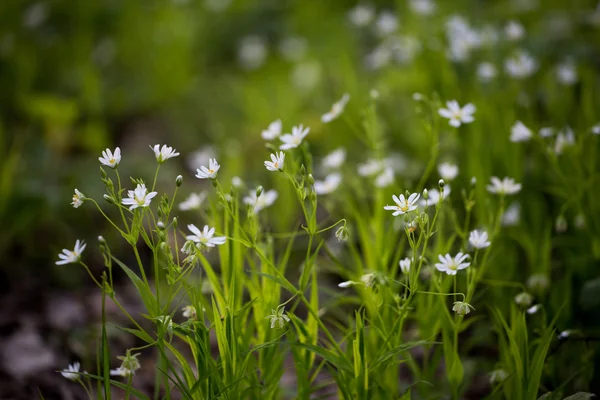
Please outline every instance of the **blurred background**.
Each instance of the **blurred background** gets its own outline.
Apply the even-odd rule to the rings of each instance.
[[[416,92],[477,104],[477,121],[464,134],[441,143],[448,160],[459,164],[465,186],[473,175],[485,182],[490,175],[513,176],[533,189],[533,196],[520,209],[532,238],[554,222],[562,204],[551,199],[544,187],[551,180],[546,171],[526,163],[527,148],[512,148],[506,139],[516,118],[537,126],[569,126],[580,133],[599,121],[600,11],[594,1],[531,0],[499,1],[469,0],[441,1],[413,0],[357,2],[353,1],[235,0],[50,0],[44,1],[4,0],[0,2],[0,335],[0,399],[36,398],[38,386],[47,398],[79,398],[79,393],[55,371],[80,358],[94,364],[100,293],[93,288],[83,269],[55,266],[56,254],[79,238],[95,245],[97,235],[115,236],[93,206],[75,210],[69,205],[74,187],[97,200],[103,195],[98,159],[102,150],[119,146],[122,151],[121,175],[151,179],[156,163],[149,146],[159,143],[175,147],[182,155],[162,166],[159,186],[170,194],[177,174],[184,175],[184,193],[212,188],[192,176],[211,156],[219,159],[223,181],[239,175],[253,188],[264,174],[262,163],[267,154],[260,133],[273,119],[282,118],[285,133],[299,122],[312,128],[308,139],[317,158],[343,144],[353,165],[366,160],[366,150],[351,123],[321,124],[320,117],[345,93],[351,94],[347,112],[357,126],[371,95],[376,95],[388,149],[394,149],[404,184],[417,181],[432,151],[425,139],[412,96]],[[565,280],[571,311],[563,323],[597,329],[598,296],[587,298],[583,310],[574,289],[588,283],[590,294],[598,288],[600,241],[595,225],[566,237],[552,254],[578,271]],[[522,82],[504,71],[504,60],[522,49],[536,56],[539,67],[534,78]],[[457,17],[477,34],[478,42],[451,43],[449,32]],[[528,249],[507,252],[507,260],[529,259],[530,265],[549,262],[535,258],[537,243],[532,239]],[[95,250],[85,254],[95,272],[102,269],[101,255]],[[273,207],[272,214],[290,218],[283,200]],[[516,20],[524,31],[508,25]],[[517,266],[510,269],[515,277],[519,275]],[[132,292],[131,307],[137,306]]]

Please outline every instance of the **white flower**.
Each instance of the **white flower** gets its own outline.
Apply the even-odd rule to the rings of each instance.
[[[470,266],[470,262],[465,262],[469,255],[459,252],[455,257],[451,257],[450,254],[446,254],[445,256],[439,255],[438,256],[440,263],[436,263],[435,266],[440,272],[445,272],[449,275],[456,275],[458,270],[464,269]]]
[[[161,147],[158,143],[154,147],[150,146],[150,147],[154,152],[157,162],[160,164],[171,158],[173,158],[179,156],[179,154],[176,150],[169,146],[165,145]]]
[[[504,29],[506,35],[508,40],[512,41],[516,41],[522,39],[525,35],[525,30],[524,28],[519,22],[515,21],[509,21],[506,25]]]
[[[322,164],[323,168],[328,169],[336,169],[342,166],[345,160],[346,156],[346,150],[343,148],[339,148],[326,155],[322,160]]]
[[[273,328],[277,327],[279,329],[283,328],[285,326],[286,322],[290,322],[290,318],[286,315],[284,309],[286,308],[283,306],[279,306],[276,310],[272,308],[272,314],[266,317],[265,319],[271,319],[270,324],[271,323],[270,327]]]
[[[108,148],[102,152],[102,157],[99,157],[99,161],[104,165],[114,169],[118,166],[121,160],[121,152],[119,147],[117,147],[114,152],[114,153],[109,149]]]
[[[80,260],[82,252],[86,249],[86,245],[84,241],[76,240],[75,247],[73,251],[67,249],[63,249],[61,254],[59,254],[60,261],[56,261],[56,265],[63,265],[71,263],[76,263]]]
[[[526,78],[534,74],[538,67],[537,62],[534,58],[524,51],[520,51],[510,58],[505,61],[505,68],[508,74],[515,78]]]
[[[556,73],[557,79],[561,84],[566,85],[571,85],[575,84],[578,80],[577,72],[576,67],[572,61],[568,61],[561,64],[556,67]]]
[[[124,198],[122,201],[122,205],[130,206],[130,210],[133,210],[139,207],[147,207],[150,205],[151,201],[157,194],[157,192],[150,192],[149,194],[145,185],[146,184],[138,184],[135,190],[128,190],[128,198]]]
[[[268,52],[265,39],[263,37],[256,35],[250,35],[243,38],[240,42],[238,48],[238,58],[240,63],[244,68],[252,70],[261,67],[265,62]]]
[[[431,0],[410,0],[409,4],[410,8],[414,13],[422,15],[430,15],[434,13],[436,9],[436,4]]]
[[[391,196],[396,204],[392,206],[387,205],[383,208],[386,210],[390,210],[394,211],[393,216],[404,214],[414,210],[418,207],[416,204],[420,196],[420,193],[413,193],[406,199],[403,193],[398,197],[395,195]]]
[[[501,222],[503,226],[514,226],[518,224],[520,220],[520,207],[519,203],[513,203],[507,208],[502,216]]]
[[[531,315],[537,313],[541,307],[540,303],[527,309],[527,313]]]
[[[513,178],[506,177],[501,180],[497,177],[493,176],[491,179],[491,184],[487,186],[487,190],[492,193],[503,195],[510,195],[518,193],[521,189],[521,184],[515,182]]]
[[[457,313],[457,314],[462,316],[466,315],[470,313],[471,309],[474,309],[471,305],[465,302],[457,301],[453,304],[452,312],[453,311]]]
[[[130,377],[128,376],[134,375],[135,371],[130,370],[121,366],[116,369],[114,369],[110,370],[110,375],[113,376]]]
[[[477,70],[477,75],[480,80],[484,82],[486,82],[490,81],[496,77],[497,75],[497,70],[495,65],[489,62],[483,62],[478,65]]]
[[[375,13],[373,7],[366,5],[361,5],[357,5],[349,11],[348,16],[350,22],[356,26],[362,27],[367,25],[373,20]]]
[[[85,195],[76,189],[74,189],[74,194],[72,198],[72,203],[71,203],[74,208],[78,208],[79,207],[84,203],[85,199]]]
[[[429,190],[428,191],[428,196],[427,200],[423,199],[418,204],[423,207],[428,206],[428,207],[436,205],[442,198],[438,189],[434,188]],[[444,200],[450,195],[451,191],[451,186],[446,184],[443,189],[443,198]]]
[[[446,101],[447,108],[440,108],[438,111],[439,115],[445,118],[449,119],[449,124],[454,127],[458,127],[462,124],[470,123],[474,121],[473,115],[477,108],[471,103],[466,104],[465,106],[461,108],[456,100]]]
[[[459,172],[459,169],[457,165],[449,163],[443,163],[439,165],[438,166],[438,171],[441,177],[446,181],[451,181],[456,178]]]
[[[401,270],[404,274],[408,274],[410,270],[412,261],[411,258],[407,257],[399,261],[399,265]]]
[[[532,131],[520,121],[516,121],[514,125],[511,128],[510,142],[522,142],[530,140],[532,136]]]
[[[192,171],[196,171],[196,169],[205,164],[209,163],[210,158],[215,158],[216,151],[213,147],[209,146],[205,146],[200,149],[194,152],[187,156],[185,161],[188,168]]]
[[[67,369],[61,371],[61,375],[67,379],[74,381],[80,379],[80,362],[76,362],[71,365],[69,365]]]
[[[491,385],[492,385],[503,382],[504,381],[509,377],[509,373],[501,369],[496,369],[490,373],[490,377],[489,381]]]
[[[271,159],[271,161],[264,161],[264,164],[267,170],[272,171],[283,171],[284,166],[285,154],[284,152],[280,152],[277,154],[278,153],[272,154],[270,155]]]
[[[347,288],[355,284],[355,282],[351,281],[345,281],[338,284],[338,287],[343,288]]]
[[[491,243],[488,240],[488,235],[486,231],[482,231],[475,230],[471,231],[469,237],[469,241],[473,248],[480,249],[488,247]]]
[[[376,32],[381,36],[385,36],[390,34],[396,31],[399,25],[397,17],[393,12],[387,11],[382,11],[379,15],[375,24]]]
[[[341,181],[341,175],[337,173],[333,173],[326,176],[324,181],[315,181],[314,184],[315,193],[318,195],[323,195],[328,194],[334,192],[338,188]]]
[[[243,201],[244,203],[249,205],[252,207],[252,211],[255,215],[262,210],[272,205],[278,197],[278,193],[274,190],[268,190],[267,192],[263,192],[260,196],[256,197],[256,191],[252,191],[249,196],[244,196]]]
[[[520,292],[515,296],[514,300],[517,305],[525,307],[529,307],[533,301],[533,296],[530,294],[526,292]]]
[[[233,187],[239,188],[243,186],[244,184],[243,180],[239,177],[238,176],[234,176],[233,178],[232,176],[231,183]]]
[[[209,167],[202,166],[195,172],[197,172],[195,176],[199,179],[213,179],[213,180],[217,178],[217,173],[220,168],[220,166],[215,159],[209,159]]]
[[[596,135],[600,135],[600,123],[591,127],[591,132]]]
[[[182,314],[184,318],[196,318],[197,313],[195,307],[192,305],[188,305],[182,308],[183,313]]]
[[[365,177],[369,177],[378,174],[384,167],[384,163],[379,160],[369,160],[365,163],[359,165],[357,170],[359,175]]]
[[[306,39],[302,37],[293,36],[285,38],[281,41],[278,47],[280,52],[285,59],[293,62],[297,62],[303,59],[307,52],[308,44]]]
[[[302,124],[301,125],[293,127],[291,134],[287,133],[281,136],[280,135],[280,140],[284,143],[280,146],[280,150],[286,150],[298,147],[310,131],[309,127],[304,128]]]
[[[539,133],[538,131],[539,136],[545,138],[550,137],[554,135],[554,128],[550,127],[542,127],[541,129],[540,127]]]
[[[570,127],[565,127],[562,131],[558,133],[555,142],[554,152],[557,154],[561,154],[565,147],[572,146],[575,144],[575,137],[573,132]]]
[[[345,93],[339,101],[333,104],[330,111],[322,115],[321,120],[324,124],[332,121],[341,115],[344,109],[350,98],[349,94]]]
[[[394,171],[391,167],[386,167],[381,174],[376,177],[375,182],[375,186],[379,188],[383,188],[387,187],[391,185],[395,182],[395,178]]]
[[[186,200],[182,201],[179,205],[179,210],[183,211],[187,211],[199,209],[201,205],[204,201],[206,197],[206,193],[202,192],[200,193],[191,193]]]
[[[226,237],[222,236],[214,237],[215,228],[210,228],[206,224],[201,232],[199,228],[192,224],[188,224],[188,229],[194,234],[186,236],[186,240],[190,240],[196,243],[201,247],[209,247],[211,248],[217,245],[223,245],[226,241]]]
[[[270,123],[267,129],[262,131],[261,133],[261,137],[266,140],[273,140],[280,136],[281,135],[282,127],[282,123],[280,119],[278,119],[271,123]]]

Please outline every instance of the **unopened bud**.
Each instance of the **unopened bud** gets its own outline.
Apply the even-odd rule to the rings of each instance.
[[[345,224],[343,225],[337,229],[335,235],[339,242],[344,242],[348,240],[349,234],[348,230]]]
[[[305,164],[302,164],[300,169],[300,173],[303,177],[306,173],[306,169],[304,165]]]
[[[428,200],[428,191],[429,190],[425,189],[423,191],[423,198],[426,200]]]
[[[517,294],[514,299],[515,303],[520,306],[526,308],[530,307],[533,301],[533,296],[530,294],[526,292],[522,292],[518,294]]]
[[[172,221],[173,227],[173,229],[177,229],[178,221],[179,220],[175,217],[174,219],[173,217],[173,223]]]
[[[100,244],[106,244],[106,241],[104,237],[100,235],[99,237],[98,235],[98,240]]]
[[[182,185],[183,179],[182,175],[178,175],[176,178],[176,186],[179,187]]]
[[[310,185],[314,185],[315,180],[314,179],[313,175],[312,174],[308,174],[308,181]]]
[[[109,195],[108,194],[104,194],[103,197],[109,204],[115,204],[115,202],[113,198]]]
[[[438,182],[438,187],[439,185],[440,190],[444,188],[445,184],[445,181],[442,179],[441,178]]]
[[[258,186],[255,193],[257,198],[260,197],[263,192],[263,188],[262,186]]]
[[[563,214],[559,215],[555,222],[555,228],[556,232],[561,233],[562,233],[566,232],[568,227],[567,221],[564,216]]]
[[[165,225],[163,221],[158,221],[157,224],[158,229],[164,230],[165,229]]]
[[[105,170],[101,167],[100,166],[101,175],[104,180],[107,178],[107,174]]]

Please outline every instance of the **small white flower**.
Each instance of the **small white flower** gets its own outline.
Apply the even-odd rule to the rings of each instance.
[[[482,231],[474,230],[472,232],[471,230],[469,237],[469,241],[470,243],[473,248],[480,249],[488,247],[491,243],[488,240],[488,235],[486,231]]]
[[[61,375],[67,379],[74,381],[79,380],[80,378],[80,363],[76,362],[71,365],[68,365],[68,368],[62,371],[61,370]]]
[[[282,40],[279,45],[278,48],[284,59],[288,61],[295,62],[301,61],[307,53],[308,44],[306,39],[302,37],[292,36],[293,37],[288,37]]]
[[[392,197],[396,205],[391,206],[387,205],[383,208],[386,210],[390,210],[394,211],[393,216],[401,215],[407,213],[416,209],[417,207],[416,203],[421,195],[418,193],[413,193],[406,199],[403,193],[399,196],[393,195]]]
[[[541,305],[537,304],[527,309],[527,313],[531,315],[537,313],[541,307]]]
[[[399,261],[399,265],[401,270],[404,274],[408,274],[410,270],[412,261],[411,258],[407,257],[407,258],[402,259]]]
[[[592,134],[599,135],[600,135],[600,123],[591,127],[591,130]]]
[[[520,121],[516,121],[514,125],[511,128],[510,142],[522,142],[530,140],[532,136],[532,131]]]
[[[338,284],[338,287],[343,288],[347,288],[355,284],[355,282],[351,281],[345,281]]]
[[[565,147],[573,146],[575,143],[575,137],[573,131],[570,127],[566,127],[558,133],[555,141],[554,152],[561,155]]]
[[[188,305],[182,308],[183,313],[182,314],[184,318],[189,318],[187,319],[193,318],[195,319],[197,315],[196,308],[192,305]]]
[[[381,36],[385,36],[390,34],[394,32],[398,29],[398,25],[399,25],[397,16],[393,12],[389,11],[382,11],[379,15],[375,23],[376,32]]]
[[[259,68],[264,64],[268,54],[268,50],[266,41],[263,37],[256,35],[248,35],[240,40],[238,47],[238,59],[242,67],[251,70]]]
[[[365,177],[369,177],[378,174],[384,167],[384,163],[379,160],[368,160],[366,163],[358,165],[358,169],[357,170],[359,175]]]
[[[501,220],[502,226],[514,226],[519,224],[520,218],[520,204],[516,202],[510,205],[505,211],[503,215]]]
[[[261,137],[266,140],[273,140],[277,138],[281,135],[282,127],[282,123],[280,119],[278,119],[269,124],[269,125],[267,129],[262,131],[261,133]]]
[[[375,180],[375,186],[379,188],[383,188],[387,187],[391,185],[395,182],[395,177],[393,168],[390,167],[386,167],[381,174],[379,174]]]
[[[433,14],[436,10],[436,4],[431,0],[410,0],[409,4],[410,8],[414,13],[422,15],[429,15]]]
[[[302,142],[305,137],[307,136],[310,131],[309,127],[304,128],[302,124],[301,125],[293,127],[291,134],[287,133],[281,136],[280,135],[280,140],[284,143],[280,146],[280,150],[288,150],[293,148],[297,148]]]
[[[285,313],[285,306],[279,306],[276,310],[272,308],[272,314],[266,317],[265,319],[270,319],[270,324],[271,329],[276,328],[280,329],[284,327],[286,323],[290,321],[290,319]]]
[[[471,309],[475,310],[474,309],[471,305],[465,302],[457,301],[453,304],[452,312],[453,311],[457,313],[457,315],[463,316],[466,315],[470,313]]]
[[[533,296],[530,294],[526,292],[520,292],[515,296],[514,300],[517,305],[524,307],[530,307],[532,302],[533,302]]]
[[[324,123],[328,123],[339,117],[344,110],[346,105],[350,98],[349,94],[345,93],[339,101],[333,104],[330,111],[322,115],[321,120]]]
[[[538,67],[537,61],[527,53],[524,51],[520,51],[510,58],[505,61],[505,69],[509,75],[515,78],[519,79],[526,78],[534,74]]]
[[[253,214],[257,214],[262,210],[272,205],[278,197],[278,193],[274,190],[269,190],[256,197],[256,191],[252,191],[249,196],[245,196],[243,199],[244,203],[251,206]]]
[[[118,367],[118,368],[110,370],[110,375],[113,376],[130,377],[128,376],[134,375],[135,371],[130,370],[122,367]]]
[[[473,113],[474,114],[477,108],[471,103],[467,104],[461,108],[456,100],[446,101],[446,108],[442,108],[438,109],[439,115],[445,118],[449,119],[449,124],[454,127],[459,127],[463,124],[470,123],[474,121]]]
[[[205,164],[209,163],[210,158],[214,158],[217,153],[215,149],[211,146],[207,145],[193,152],[187,156],[185,161],[188,168],[192,171],[196,171],[196,169]]]
[[[515,21],[509,21],[506,25],[504,29],[506,35],[508,40],[512,41],[516,41],[522,39],[525,35],[525,30],[524,28],[519,22]]]
[[[210,228],[206,224],[201,232],[199,228],[192,224],[188,224],[188,229],[194,234],[186,236],[186,240],[192,241],[198,244],[201,248],[204,247],[211,248],[217,245],[223,245],[226,241],[226,237],[220,236],[214,237],[215,228]]]
[[[539,133],[538,131],[539,136],[545,138],[553,136],[555,132],[554,133],[554,128],[550,127],[542,127],[541,129],[540,127]]]
[[[76,189],[74,189],[74,194],[72,198],[72,203],[71,203],[74,208],[78,208],[79,207],[84,203],[85,199],[85,195]]]
[[[340,174],[336,173],[331,174],[326,176],[324,181],[315,181],[314,184],[315,193],[318,195],[323,195],[328,194],[334,192],[338,188],[342,178]]]
[[[82,252],[86,249],[86,245],[84,241],[76,240],[74,250],[63,249],[61,254],[59,254],[59,261],[56,261],[56,265],[63,265],[72,263],[76,263],[80,260]]]
[[[496,369],[490,373],[490,378],[489,380],[491,385],[497,384],[502,382],[506,380],[509,376],[509,373],[504,370],[500,369]]]
[[[271,161],[264,161],[264,164],[267,170],[276,172],[277,171],[283,171],[285,158],[285,154],[286,153],[282,152],[277,153],[273,154],[270,155]]]
[[[442,198],[438,189],[435,188],[428,190],[428,200],[422,199],[418,204],[423,207],[428,206],[428,207],[437,205]],[[445,199],[450,195],[451,191],[450,185],[445,185],[443,189],[443,199]]]
[[[343,148],[339,148],[326,155],[322,160],[322,164],[323,168],[328,169],[335,169],[340,168],[343,164],[345,160],[346,156],[346,150]]]
[[[497,177],[493,176],[491,179],[491,184],[487,186],[487,190],[492,193],[503,195],[512,195],[518,193],[521,189],[521,184],[515,182],[513,178],[506,177],[501,180]]]
[[[99,161],[104,165],[114,169],[118,166],[121,160],[121,152],[119,147],[117,147],[114,152],[114,153],[109,149],[108,148],[102,152],[102,157],[99,157]]]
[[[561,64],[556,67],[556,73],[557,79],[561,84],[569,86],[574,84],[578,81],[578,77],[576,67],[572,61],[568,61]]]
[[[179,156],[179,154],[176,150],[169,146],[165,145],[161,147],[158,143],[154,147],[150,146],[154,153],[157,161],[160,164],[171,158],[173,158]]]
[[[202,204],[206,198],[206,193],[202,192],[200,193],[192,193],[188,196],[186,200],[182,201],[179,205],[179,210],[183,211],[187,211],[199,209]]]
[[[157,194],[157,192],[148,192],[145,184],[138,184],[135,190],[128,190],[128,198],[124,198],[122,201],[123,205],[129,206],[130,210],[133,210],[139,207],[147,207],[150,205],[151,201]]]
[[[233,178],[232,176],[231,183],[233,187],[239,188],[243,186],[244,184],[243,180],[239,177],[238,176],[234,176]]]
[[[527,286],[533,291],[537,292],[542,291],[542,292],[548,289],[550,285],[550,281],[547,275],[542,273],[538,273],[530,276],[527,280]]]
[[[197,172],[195,176],[199,179],[213,179],[213,180],[217,178],[217,174],[220,168],[220,166],[215,159],[209,159],[209,167],[202,166],[195,172]]]
[[[439,165],[438,166],[438,171],[441,177],[446,181],[451,181],[456,178],[459,172],[459,169],[457,165],[449,163],[443,163]]]
[[[465,262],[469,255],[459,252],[455,257],[451,257],[450,254],[446,254],[445,256],[439,255],[438,258],[440,262],[435,264],[435,267],[441,272],[445,272],[449,275],[456,275],[459,270],[464,269],[470,266],[470,262]]]
[[[360,27],[368,25],[373,19],[375,14],[373,7],[365,5],[358,4],[353,8],[349,11],[348,16],[349,19],[352,24]]]
[[[497,69],[495,65],[489,62],[483,62],[478,65],[477,70],[477,75],[480,80],[484,82],[488,82],[495,78],[497,75]]]

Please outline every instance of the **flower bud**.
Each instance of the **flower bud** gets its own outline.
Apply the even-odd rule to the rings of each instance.
[[[313,175],[312,174],[308,174],[308,181],[310,185],[314,185],[315,180],[314,179]]]
[[[300,173],[303,177],[306,173],[306,169],[304,165],[305,164],[302,164],[300,169]]]
[[[101,167],[100,166],[101,176],[103,180],[106,180],[107,178],[107,174],[105,170]]]
[[[179,187],[182,185],[183,179],[182,175],[178,175],[176,178],[176,186]]]
[[[103,197],[105,200],[106,201],[110,204],[115,204],[115,200],[109,195],[108,194],[104,194]]]
[[[563,214],[559,215],[555,222],[555,229],[557,233],[563,233],[567,231],[568,226],[567,221],[564,216]]]
[[[172,225],[173,223],[173,229],[175,229],[176,231],[178,224],[178,220],[175,216],[173,219]]]
[[[348,240],[349,234],[348,230],[345,224],[343,225],[337,229],[335,235],[339,242],[344,242]]]
[[[100,244],[106,244],[106,241],[104,237],[100,235],[99,237],[98,235],[98,240]]]
[[[352,281],[346,281],[338,284],[338,287],[342,288],[346,288],[351,286],[355,283]]]
[[[263,192],[263,188],[262,186],[258,186],[255,193],[257,198],[260,197]]]
[[[521,292],[515,296],[514,300],[516,304],[524,308],[526,308],[530,307],[533,301],[533,296],[530,294],[526,292]]]
[[[376,100],[378,99],[380,95],[379,91],[375,89],[371,89],[370,92],[370,96],[372,100]]]
[[[534,274],[527,279],[527,286],[535,292],[542,292],[546,290],[550,285],[549,278],[544,274]]]
[[[426,200],[428,200],[428,191],[429,190],[425,189],[423,191],[423,198]]]
[[[443,189],[445,185],[445,181],[442,179],[441,178],[438,182],[438,185],[440,189],[441,192],[442,190]]]
[[[157,228],[161,230],[164,230],[165,229],[165,225],[163,221],[158,221],[157,224]]]

